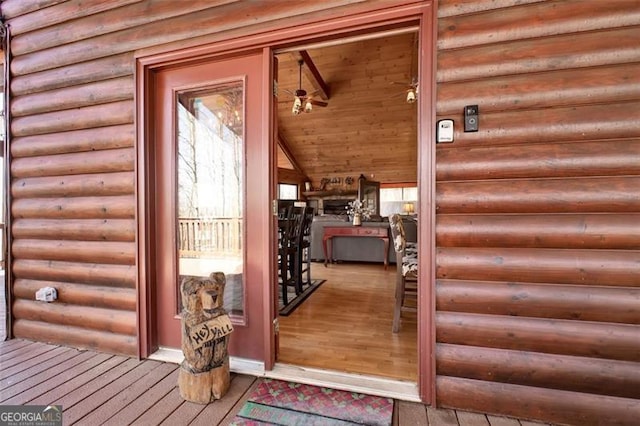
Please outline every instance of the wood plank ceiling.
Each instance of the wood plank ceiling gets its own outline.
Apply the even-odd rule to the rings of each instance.
[[[417,70],[417,49],[414,32],[367,40],[362,40],[306,50],[329,90],[328,107],[314,106],[312,113],[292,114],[294,94],[299,84],[299,50],[278,54],[278,122],[280,138],[286,147],[278,153],[278,167],[291,168],[283,151],[287,151],[316,189],[323,179],[341,178],[341,186],[348,175],[356,179],[361,174],[384,183],[417,182],[417,104],[406,103],[406,92]],[[303,71],[301,87],[318,100],[323,100]]]

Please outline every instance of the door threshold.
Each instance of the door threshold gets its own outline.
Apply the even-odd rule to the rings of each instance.
[[[243,374],[255,376],[265,376],[265,368],[263,362],[231,356],[229,358],[230,371],[239,374]],[[160,347],[157,351],[149,355],[148,359],[164,362],[179,364],[184,360],[184,356],[182,350],[180,349],[165,347]]]
[[[183,361],[184,357],[182,350],[180,349],[165,347],[160,347],[157,351],[149,355],[147,359],[171,363],[179,364]]]
[[[276,363],[272,370],[266,371],[262,362],[234,357],[230,357],[230,370],[235,373],[277,379],[341,390],[385,397],[412,402],[421,402],[416,382],[405,381],[373,376],[300,366],[290,364]],[[184,358],[181,350],[172,348],[161,348],[149,356],[149,359],[165,362],[180,364]]]
[[[379,396],[414,402],[421,402],[417,383],[381,377],[314,368],[288,364],[277,363],[272,370],[264,372],[265,377],[342,390]]]

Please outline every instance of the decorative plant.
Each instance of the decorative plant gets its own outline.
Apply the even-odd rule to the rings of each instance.
[[[347,209],[347,214],[351,217],[358,215],[364,220],[368,220],[374,212],[370,207],[365,205],[361,200],[357,199],[356,200],[349,202],[345,208]]]

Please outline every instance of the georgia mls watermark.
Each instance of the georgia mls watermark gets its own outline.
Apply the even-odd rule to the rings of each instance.
[[[63,410],[61,405],[51,405],[47,406],[35,405],[28,405],[24,406],[16,405],[0,405],[0,426],[62,426]]]

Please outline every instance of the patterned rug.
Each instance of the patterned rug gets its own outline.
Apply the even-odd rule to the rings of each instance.
[[[393,409],[393,399],[331,389],[270,379],[262,379],[245,404],[230,424],[235,425],[315,425],[364,425],[387,426],[391,425]]]
[[[310,285],[303,285],[303,290],[300,295],[296,296],[294,287],[288,287],[288,294],[287,298],[289,303],[285,306],[283,302],[281,288],[278,289],[279,303],[280,311],[279,309],[279,314],[283,316],[288,316],[310,296],[320,285],[327,280],[322,279],[312,279]]]

